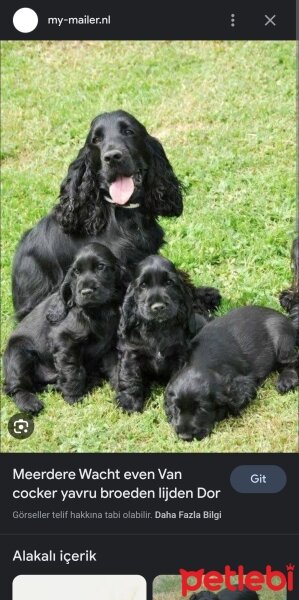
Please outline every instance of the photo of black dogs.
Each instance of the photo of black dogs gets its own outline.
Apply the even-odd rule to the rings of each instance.
[[[69,404],[76,402],[105,376],[113,380],[116,364],[116,336],[119,319],[119,308],[125,292],[123,282],[124,274],[115,257],[109,249],[99,243],[93,242],[83,247],[78,253],[73,263],[67,272],[59,291],[51,295],[37,306],[18,325],[10,337],[4,356],[5,387],[7,394],[11,396],[20,410],[37,414],[44,406],[35,393],[42,390],[49,384],[54,384]]]
[[[14,261],[12,279],[13,302],[17,319],[23,319],[38,303],[57,290],[79,249],[90,241],[97,241],[108,246],[119,261],[130,271],[146,256],[158,252],[164,242],[164,233],[157,221],[158,216],[178,217],[183,211],[182,186],[175,174],[159,141],[150,135],[139,121],[123,110],[100,114],[93,120],[84,145],[77,157],[70,165],[66,176],[61,185],[58,205],[34,227],[25,233],[18,246]],[[203,288],[199,291],[201,301],[205,304],[205,292]],[[209,309],[211,299],[208,289],[206,302]],[[221,299],[218,294],[217,305]]]
[[[298,386],[298,353],[296,349],[296,330],[290,319],[272,309],[256,306],[248,306],[235,309],[205,325],[194,339],[190,358],[181,371],[172,378],[167,387],[165,395],[165,407],[167,418],[177,434],[182,440],[202,439],[210,434],[216,421],[223,419],[229,414],[238,415],[245,406],[255,398],[258,386],[262,384],[268,375],[276,369],[280,371],[276,386],[279,393],[285,393]]]
[[[222,590],[216,593],[209,591],[203,591],[191,595],[188,600],[262,600],[256,591],[253,591],[246,588],[243,591],[235,590],[222,589]]]
[[[142,412],[153,382],[166,384],[165,405],[167,419],[182,440],[202,439],[210,434],[215,423],[230,414],[237,415],[255,397],[258,387],[274,369],[281,370],[276,388],[285,393],[298,385],[296,342],[299,342],[299,298],[298,294],[299,240],[294,241],[292,255],[294,276],[291,288],[280,293],[280,301],[288,317],[266,308],[250,306],[236,309],[224,316],[213,319],[221,301],[221,295],[215,287],[196,287],[188,275],[158,253],[164,244],[164,233],[158,221],[158,216],[177,217],[183,212],[183,185],[175,174],[162,146],[135,117],[122,110],[102,113],[93,119],[86,140],[61,185],[58,204],[34,227],[23,235],[15,254],[12,277],[13,302],[18,325],[10,337],[4,356],[5,389],[21,411],[38,413],[44,406],[36,394],[51,383],[71,405],[106,378],[116,392],[116,404],[126,413]]]
[[[118,336],[119,359],[117,385],[117,402],[120,407],[127,412],[142,411],[151,381],[157,379],[167,383],[172,374],[178,370],[187,360],[191,339],[209,319],[207,311],[204,315],[195,312],[188,277],[176,269],[172,262],[161,256],[154,255],[147,258],[138,265],[134,279],[128,287],[122,307]]]

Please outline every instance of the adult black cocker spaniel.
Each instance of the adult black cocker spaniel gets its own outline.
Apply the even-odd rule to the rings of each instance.
[[[128,113],[120,110],[99,115],[92,122],[85,144],[69,167],[67,175],[61,185],[59,202],[49,214],[23,236],[15,256],[12,281],[13,287],[13,300],[17,318],[21,319],[27,314],[42,300],[59,287],[78,250],[89,241],[97,241],[108,246],[121,263],[130,269],[148,255],[158,252],[164,241],[163,231],[157,220],[158,216],[179,216],[182,212],[182,187],[171,166],[160,142],[149,134],[143,125]]]

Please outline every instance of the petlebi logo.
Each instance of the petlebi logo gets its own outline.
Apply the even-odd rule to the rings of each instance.
[[[194,592],[203,587],[210,591],[217,592],[224,586],[229,590],[234,591],[236,590],[241,591],[247,588],[252,591],[260,591],[264,585],[273,591],[279,591],[286,588],[289,592],[294,590],[294,572],[295,566],[291,563],[286,565],[286,573],[279,570],[274,570],[271,565],[267,565],[264,573],[254,570],[245,573],[244,566],[239,565],[235,571],[228,565],[225,566],[224,573],[217,571],[207,571],[200,569],[196,571],[189,571],[182,569],[178,570],[181,576],[181,584],[182,596],[185,597],[190,591]]]

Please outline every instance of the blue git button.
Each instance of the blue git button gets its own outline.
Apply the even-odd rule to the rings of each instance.
[[[230,481],[233,488],[240,493],[278,493],[285,487],[287,480],[285,471],[280,467],[276,465],[240,465],[233,470],[230,477]]]

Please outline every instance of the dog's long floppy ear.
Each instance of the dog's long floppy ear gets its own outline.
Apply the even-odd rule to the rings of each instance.
[[[219,407],[231,407],[233,404],[233,399],[230,393],[231,378],[228,376],[224,376],[217,372],[213,370],[212,379],[213,383],[211,387],[211,391],[215,404]]]
[[[249,375],[245,376],[241,375],[236,376],[238,377],[233,378],[231,382],[228,383],[227,390],[230,397],[231,398],[229,406],[230,410],[234,409],[237,414],[252,400],[256,397],[257,389],[257,384],[255,380]]]
[[[217,289],[210,287],[206,288],[202,287],[198,287],[193,284],[188,273],[181,270],[177,270],[184,285],[188,293],[192,300],[192,305],[195,316],[195,330],[194,334],[198,333],[200,330],[211,318],[209,313],[215,311],[221,302],[221,296]]]
[[[183,203],[182,198],[183,186],[174,173],[162,146],[160,142],[155,138],[148,135],[146,143],[150,154],[150,165],[147,176],[145,195],[145,207],[151,213],[158,216],[180,216],[183,210]]]
[[[122,303],[120,320],[118,333],[120,337],[125,337],[130,331],[138,322],[137,315],[135,296],[135,292],[133,283],[130,283],[127,289],[123,304]]]
[[[85,233],[89,235],[98,233],[104,225],[103,204],[97,202],[100,190],[96,177],[96,169],[93,168],[91,156],[91,152],[87,144],[80,150],[76,159],[70,164],[67,175],[61,184],[59,202],[54,211],[56,218],[63,229],[65,233]]]
[[[193,338],[197,334],[205,323],[206,322],[203,317],[201,321],[200,315],[196,314],[193,308],[192,287],[190,280],[189,275],[183,271],[179,270],[176,271],[182,299],[180,307],[179,314],[179,318],[182,323],[186,323],[188,332]]]
[[[216,374],[218,386],[215,397],[216,405],[221,406],[226,405],[232,414],[238,415],[243,408],[252,400],[255,398],[257,390],[257,385],[253,378],[249,375],[240,375],[233,377],[228,376],[224,377],[218,374]]]
[[[130,274],[129,269],[125,266],[119,263],[118,264],[118,288],[119,294],[122,299],[125,295],[129,285],[132,278]]]
[[[61,285],[58,293],[54,295],[47,312],[46,317],[49,322],[53,324],[57,323],[63,320],[67,315],[69,311],[74,305],[73,295],[71,287],[72,273],[71,275],[71,268],[67,273]]]

